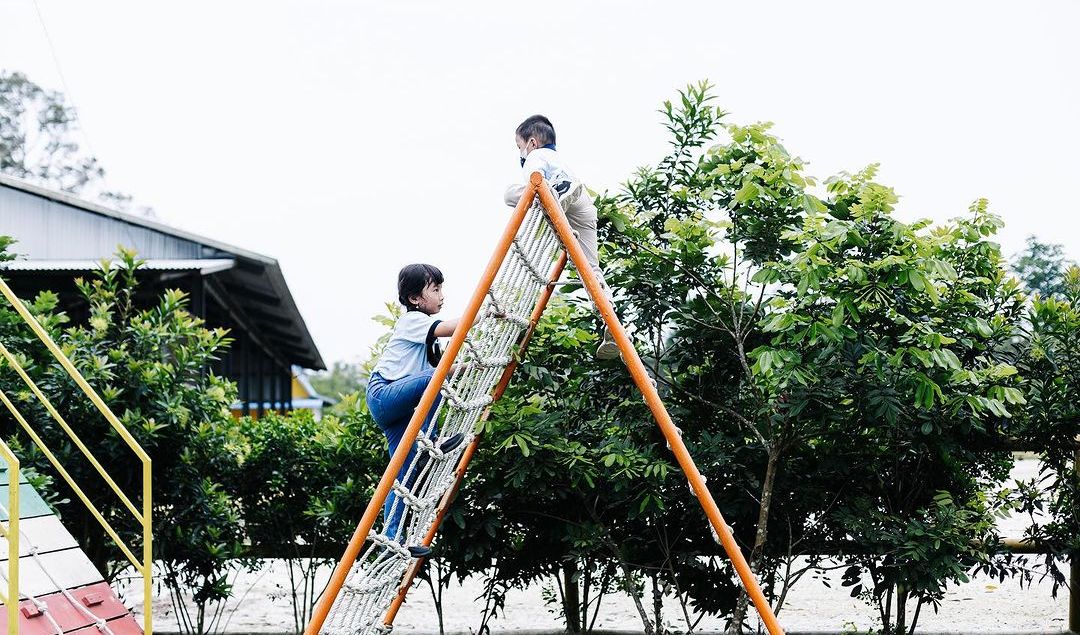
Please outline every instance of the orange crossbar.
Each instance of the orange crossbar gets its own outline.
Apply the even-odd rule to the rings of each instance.
[[[417,437],[422,424],[434,402],[455,360],[495,278],[524,218],[532,203],[536,189],[535,184],[529,184],[515,209],[495,251],[486,267],[454,334],[403,435],[400,443],[381,477],[374,494],[315,608],[304,635],[318,635],[332,607],[376,520],[397,476]]]
[[[782,635],[783,631],[746,560],[734,539],[715,502],[650,378],[645,367],[601,287],[600,282],[590,266],[561,207],[539,173],[533,172],[529,183],[537,192],[549,218],[617,344],[634,381],[644,398],[698,499],[766,627],[770,635]]]
[[[549,277],[549,282],[543,290],[530,318],[530,324],[520,341],[516,354],[508,365],[492,393],[492,402],[499,400],[509,384],[518,364],[523,358],[533,335],[552,295],[557,282],[567,263],[567,256],[565,250],[560,256]],[[435,521],[424,538],[423,545],[430,546],[459,490],[469,464],[481,440],[482,432],[478,432],[460,458],[455,473],[455,482],[440,502]],[[425,559],[417,557],[408,569],[397,594],[384,618],[384,624],[388,626],[392,625],[414,579],[418,573]],[[490,404],[481,415],[480,421],[487,421],[491,411]]]

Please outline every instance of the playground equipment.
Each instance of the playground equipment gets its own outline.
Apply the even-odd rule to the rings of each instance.
[[[144,620],[142,629],[48,506],[21,475],[19,459],[0,440],[0,456],[6,464],[6,485],[0,485],[0,519],[0,536],[1,575],[6,578],[2,595],[8,633],[32,634],[129,635],[152,632],[151,595],[152,570],[151,459],[8,286],[1,278],[0,293],[18,314],[135,455],[142,465],[142,510],[132,502],[28,374],[16,356],[0,341],[0,372],[14,372],[105,481],[142,529],[141,558],[128,546],[68,472],[12,398],[0,389],[0,401],[115,543],[143,580]]]
[[[644,366],[587,262],[557,199],[539,173],[533,174],[461,319],[461,326],[452,338],[347,547],[313,613],[305,635],[357,633],[366,635],[388,632],[421,562],[411,557],[408,547],[430,545],[455,495],[479,442],[477,428],[488,416],[490,404],[502,395],[569,257],[619,347],[633,379],[654,416],[710,522],[714,537],[722,544],[770,635],[783,634],[769,605],[658,394]],[[377,532],[373,528],[387,499],[400,521]],[[439,449],[441,440],[463,432],[470,442],[447,453]],[[414,442],[418,449],[401,480],[396,479]],[[434,408],[433,433],[420,435],[421,425]]]

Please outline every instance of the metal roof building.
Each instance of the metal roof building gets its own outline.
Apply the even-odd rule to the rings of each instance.
[[[209,326],[229,328],[235,343],[215,370],[238,383],[241,403],[261,411],[266,403],[283,408],[290,407],[293,366],[319,370],[326,367],[288,288],[276,259],[184,231],[146,218],[120,212],[0,174],[0,235],[8,235],[18,240],[13,249],[19,259],[0,265],[0,273],[21,297],[28,298],[45,288],[60,293],[62,306],[75,320],[86,315],[87,308],[74,287],[74,278],[100,267],[100,260],[114,257],[118,246],[134,249],[146,263],[140,273],[140,293],[156,299],[165,288],[179,288],[191,294],[190,310],[206,320]]]

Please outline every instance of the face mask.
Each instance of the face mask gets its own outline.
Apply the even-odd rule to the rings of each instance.
[[[528,143],[527,143],[523,152],[519,158],[520,162],[520,166],[523,168],[526,162],[528,156],[532,151]],[[530,142],[532,141],[530,138]]]

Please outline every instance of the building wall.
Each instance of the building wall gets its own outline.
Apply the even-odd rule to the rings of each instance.
[[[0,233],[11,236],[18,241],[12,248],[14,252],[35,259],[98,259],[103,254],[114,254],[118,245],[135,248],[141,257],[167,259],[200,258],[202,249],[199,244],[115,219],[90,213],[44,198],[0,186]]]

